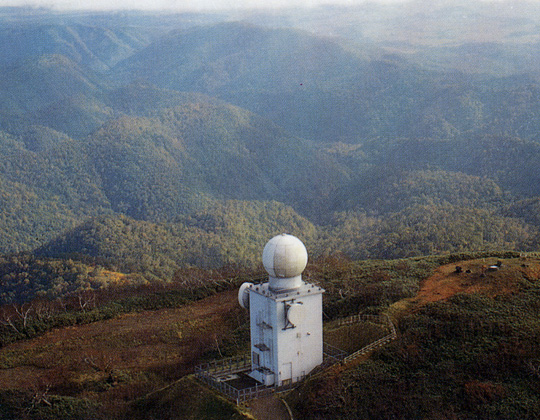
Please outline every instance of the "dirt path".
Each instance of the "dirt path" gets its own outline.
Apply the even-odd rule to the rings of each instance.
[[[291,420],[291,417],[284,403],[278,395],[273,394],[269,396],[249,401],[247,405],[253,416],[258,420]]]

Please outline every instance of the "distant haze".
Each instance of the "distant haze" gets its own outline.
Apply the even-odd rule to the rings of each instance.
[[[0,3],[1,6],[17,6],[38,7],[75,10],[79,9],[94,10],[112,10],[127,9],[150,10],[209,10],[255,8],[276,8],[296,6],[308,7],[328,4],[345,5],[353,5],[373,2],[390,4],[395,3],[405,3],[412,0],[119,0],[115,1],[105,0],[5,0]]]
[[[8,0],[2,3],[6,6],[26,6],[51,7],[57,9],[85,9],[100,10],[129,9],[152,10],[201,10],[224,9],[259,8],[273,8],[287,6],[314,6],[327,3],[349,5],[361,3],[365,1],[351,0],[272,0],[268,1],[262,0],[120,0],[112,2],[108,0]],[[403,2],[408,0],[378,0],[387,3]]]

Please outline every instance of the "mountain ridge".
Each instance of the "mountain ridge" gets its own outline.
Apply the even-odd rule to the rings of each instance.
[[[324,288],[325,336],[352,349],[360,342],[370,342],[370,323],[335,329],[340,317],[387,313],[393,320],[400,338],[351,366],[341,366],[307,380],[285,397],[297,418],[458,418],[468,420],[539,417],[539,295],[540,191],[539,147],[540,89],[536,65],[539,20],[533,4],[501,3],[493,4],[421,2],[402,5],[364,4],[360,6],[205,14],[47,12],[0,9],[0,71],[0,211],[0,374],[0,417],[66,420],[74,418],[245,419],[245,413],[185,376],[191,365],[244,353],[249,345],[248,315],[234,302],[240,284],[265,280],[260,253],[270,237],[287,231],[304,241],[310,257],[303,279]]]
[[[538,194],[537,137],[534,130],[539,94],[533,74],[497,77],[428,69],[398,51],[374,53],[373,42],[360,43],[295,28],[261,26],[234,21],[198,26],[180,18],[176,29],[158,36],[150,24],[124,53],[115,54],[113,34],[131,33],[136,25],[107,28],[103,15],[97,25],[81,24],[82,17],[46,26],[28,22],[18,30],[50,31],[43,41],[46,54],[32,58],[33,50],[28,50],[24,66],[12,64],[1,98],[0,127],[2,131],[0,176],[5,206],[5,234],[0,248],[6,252],[37,249],[94,217],[129,218],[147,224],[181,223],[204,210],[209,218],[229,201],[257,203],[256,207],[277,201],[295,210],[287,217],[304,217],[315,227],[321,244],[319,253],[345,252],[356,258],[403,257],[422,253],[508,247],[526,250],[534,249],[539,227],[538,220],[525,214]],[[94,66],[79,54],[67,34],[78,39],[76,46],[89,51],[87,57],[109,58],[110,67]],[[220,247],[215,254],[219,263],[227,262]],[[135,23],[164,18],[139,16]],[[107,40],[102,52],[93,38]],[[241,207],[228,207],[233,213]]]

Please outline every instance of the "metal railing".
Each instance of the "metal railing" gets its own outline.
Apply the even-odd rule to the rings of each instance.
[[[325,342],[323,342],[323,364],[326,359],[330,359],[331,362],[337,362],[343,360],[344,360],[348,353],[344,351]]]
[[[361,314],[357,314],[345,318],[337,319],[337,326],[349,325],[354,324],[361,322],[369,322],[381,324],[387,324],[389,320],[386,314],[378,315]]]
[[[237,357],[213,361],[199,365],[195,367],[195,376],[205,383],[228,397],[238,404],[242,402],[270,394],[276,392],[281,392],[296,387],[305,378],[321,370],[317,369],[311,373],[302,377],[299,381],[279,386],[256,385],[251,387],[243,388],[237,388],[226,381],[220,380],[223,376],[247,371],[251,369],[251,360],[249,354],[244,354]],[[323,363],[320,368],[325,368],[334,364],[342,360],[346,357],[347,353],[326,343],[323,343]]]
[[[200,365],[195,367],[196,374],[199,370],[203,370],[211,374],[215,374],[219,372],[221,374],[231,374],[245,370],[251,367],[251,358],[249,354],[242,354],[234,357],[216,360],[211,361]]]
[[[237,388],[224,381],[218,381],[215,376],[204,370],[201,366],[197,366],[195,374],[197,378],[227,396],[238,404],[245,401],[273,393],[275,388],[263,385],[256,385],[252,387],[240,389]]]
[[[355,352],[349,355],[344,358],[344,362],[348,362],[353,360],[378,348],[392,341],[397,338],[397,333],[394,325],[390,318],[387,314],[382,315],[377,315],[377,317],[381,317],[385,319],[390,332],[383,337],[367,345]],[[367,314],[362,316],[368,316]]]
[[[243,354],[236,357],[212,361],[195,367],[195,375],[203,382],[224,394],[238,404],[242,402],[273,393],[287,390],[296,387],[301,381],[281,386],[275,386],[257,385],[245,388],[237,388],[221,379],[225,376],[247,371],[251,369],[251,358],[249,354]],[[382,315],[354,315],[338,321],[338,325],[348,325],[364,321],[386,324],[390,333],[349,355],[344,351],[327,343],[323,343],[323,363],[304,377],[309,377],[339,362],[349,362],[397,338],[396,328],[387,314]]]

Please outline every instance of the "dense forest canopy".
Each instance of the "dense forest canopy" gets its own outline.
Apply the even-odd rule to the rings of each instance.
[[[506,249],[537,250],[540,231],[540,219],[536,216],[540,194],[540,145],[537,129],[540,118],[540,90],[538,66],[538,15],[535,4],[434,3],[421,9],[403,5],[318,6],[308,10],[242,11],[178,14],[130,12],[102,14],[0,9],[0,157],[0,253],[30,252],[40,257],[90,258],[106,266],[167,280],[179,269],[196,266],[212,268],[230,264],[258,265],[260,247],[271,236],[286,230],[303,238],[313,256],[341,253],[353,258],[396,258],[437,253]]]
[[[240,284],[266,279],[260,253],[269,238],[284,231],[300,237],[311,256],[302,278],[324,288],[325,338],[369,342],[374,337],[331,329],[344,317],[355,314],[385,314],[394,321],[399,338],[361,360],[316,374],[283,397],[297,418],[532,419],[539,418],[540,338],[539,328],[540,154],[540,4],[533,2],[410,1],[402,2],[362,2],[358,4],[193,13],[122,11],[107,13],[0,7],[0,377],[0,418],[108,419],[246,418],[244,408],[227,403],[187,375],[197,363],[245,353],[249,342],[249,315],[235,303]]]

